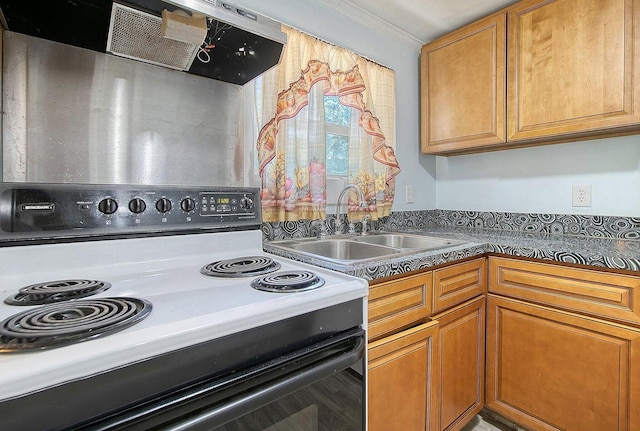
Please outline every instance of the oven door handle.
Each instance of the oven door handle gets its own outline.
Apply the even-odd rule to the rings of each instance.
[[[296,391],[346,368],[360,360],[364,353],[365,339],[362,335],[352,349],[338,356],[323,362],[303,371],[288,376],[264,388],[259,389],[239,398],[229,400],[222,405],[218,405],[200,412],[196,416],[192,416],[187,419],[175,422],[162,429],[166,431],[186,431],[209,430],[222,425],[247,413],[255,410]]]

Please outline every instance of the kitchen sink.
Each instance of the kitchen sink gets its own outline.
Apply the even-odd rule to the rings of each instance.
[[[402,249],[411,249],[430,250],[457,245],[462,243],[462,241],[451,240],[442,238],[437,238],[425,236],[408,234],[384,233],[386,234],[378,234],[355,237],[355,241],[371,244],[375,244],[390,247]]]
[[[383,258],[389,258],[409,254],[455,246],[465,243],[463,241],[404,233],[394,233],[383,232],[364,235],[339,235],[322,239],[308,238],[274,241],[268,242],[269,246],[312,257],[336,263],[355,263]]]
[[[307,253],[339,260],[359,260],[395,254],[400,252],[400,250],[384,246],[355,241],[347,239],[326,239],[310,242],[295,243],[290,245],[293,250],[302,251]]]

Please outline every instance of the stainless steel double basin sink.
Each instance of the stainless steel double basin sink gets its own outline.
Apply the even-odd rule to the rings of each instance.
[[[338,263],[356,263],[371,260],[396,257],[403,255],[428,251],[451,247],[465,243],[464,241],[405,233],[376,232],[366,235],[343,235],[329,236],[323,239],[307,238],[273,241],[269,242],[270,246],[306,256]]]

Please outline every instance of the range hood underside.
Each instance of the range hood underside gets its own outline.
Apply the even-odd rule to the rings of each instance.
[[[0,6],[8,30],[100,52],[107,53],[107,42],[113,4],[113,0],[29,0],[0,0]],[[211,60],[205,63],[196,57],[187,71],[193,74],[235,84],[242,85],[253,79],[278,63],[284,44],[222,22],[208,19],[209,29],[205,42],[214,46],[207,53]],[[161,0],[125,0],[117,3],[129,6],[142,12],[160,17],[163,8],[173,12],[176,7]],[[159,64],[159,62],[148,60],[151,64]],[[167,67],[176,68],[167,63]]]

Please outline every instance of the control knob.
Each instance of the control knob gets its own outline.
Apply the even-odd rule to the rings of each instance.
[[[167,198],[162,198],[157,201],[156,202],[155,206],[156,208],[159,212],[164,213],[168,212],[172,209],[172,205],[171,201]]]
[[[139,214],[145,211],[146,209],[146,204],[144,200],[140,198],[134,198],[129,202],[128,206],[130,211],[135,214]]]
[[[253,200],[247,197],[243,197],[240,201],[240,208],[243,210],[248,211],[252,209],[253,207]]]
[[[111,198],[106,198],[102,200],[98,203],[98,208],[101,213],[109,215],[114,213],[117,211],[118,205],[115,199]]]
[[[184,198],[181,202],[180,204],[181,208],[184,212],[190,212],[194,210],[196,205],[195,200],[191,198]]]

